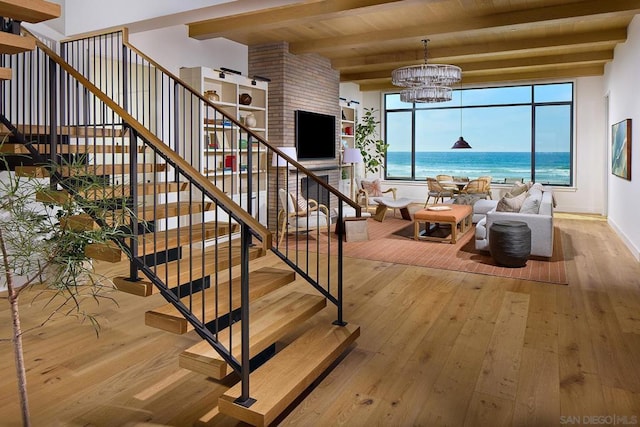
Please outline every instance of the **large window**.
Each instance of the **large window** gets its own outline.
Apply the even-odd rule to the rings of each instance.
[[[568,186],[572,185],[573,83],[546,84],[454,90],[452,100],[444,103],[402,103],[398,93],[385,94],[385,136],[389,147],[386,155],[386,179],[421,180],[441,174],[472,177],[491,175],[494,183],[517,178],[546,184]],[[462,135],[473,149],[451,149],[452,144]]]

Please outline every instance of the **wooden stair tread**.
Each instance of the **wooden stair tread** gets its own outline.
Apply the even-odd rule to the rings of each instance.
[[[35,23],[57,18],[61,15],[61,9],[60,5],[52,2],[41,0],[0,0],[0,10],[2,10],[3,16],[17,20]]]
[[[5,54],[15,54],[28,51],[31,51],[35,49],[35,39],[14,34],[5,32],[0,32],[0,53]]]
[[[88,231],[96,229],[100,227],[98,225],[89,214],[81,213],[82,214],[73,215],[61,218],[60,219],[60,224],[61,228],[71,230],[77,232]]]
[[[250,375],[250,397],[257,401],[247,408],[233,402],[241,395],[241,383],[236,384],[219,398],[218,404],[219,412],[256,426],[269,425],[281,413],[315,380],[356,340],[360,333],[360,326],[349,324],[343,327],[327,324],[318,324],[304,333],[257,370]]]
[[[274,292],[263,297],[252,303],[250,309],[250,357],[255,356],[326,306],[326,299],[320,296],[296,292],[291,292],[282,296],[281,292]],[[181,367],[195,371],[217,379],[222,379],[228,374],[227,363],[205,340],[180,353],[179,363]],[[229,342],[229,335],[235,344],[231,353],[240,361],[241,355],[241,322],[235,322],[231,331],[227,328],[218,334],[219,341],[224,345]]]
[[[60,154],[83,154],[87,153],[91,154],[96,153],[126,153],[130,150],[128,146],[116,145],[86,145],[64,144],[58,144],[56,152]],[[16,154],[31,154],[23,144],[5,143],[0,148],[0,152]],[[40,154],[49,154],[51,145],[47,144],[31,144]]]
[[[78,167],[72,167],[64,166],[60,168],[60,174],[64,177],[92,175],[101,175],[128,174],[130,169],[130,164],[105,164],[103,165],[90,165]],[[147,173],[162,172],[166,170],[166,164],[137,164],[137,173]]]
[[[202,227],[194,226],[191,234],[187,227],[157,232],[155,236],[152,234],[147,234],[138,236],[138,256],[142,256],[164,251],[186,245],[195,242],[211,239],[216,237],[217,231],[214,223],[213,226],[206,226],[203,232]],[[124,260],[124,255],[120,249],[116,246],[109,243],[94,243],[86,246],[85,251],[85,255],[91,258],[111,262],[118,262]],[[118,256],[116,251],[120,251]]]
[[[213,202],[198,203],[186,202],[172,202],[170,203],[159,203],[155,205],[151,204],[147,204],[146,206],[139,206],[136,215],[137,218],[149,221],[166,218],[188,215],[212,210],[215,206]],[[125,211],[119,209],[114,211],[113,212],[114,216],[122,216]]]
[[[115,137],[124,138],[128,138],[128,133],[121,128],[104,125],[87,126],[80,125],[76,126],[58,126],[55,133],[59,136],[80,137],[111,138]],[[51,130],[49,126],[29,124],[16,124],[15,127],[19,132],[27,136],[45,135],[49,135]],[[7,135],[12,133],[4,125],[0,125],[0,135]]]
[[[116,185],[118,186],[100,187],[77,192],[79,196],[91,200],[120,199],[127,198],[132,188],[128,185]],[[187,183],[164,182],[154,184],[150,183],[144,184],[139,184],[137,189],[139,197],[156,194],[166,194],[176,192],[186,191],[188,187]],[[36,200],[41,202],[63,204],[67,202],[70,194],[65,190],[50,190],[48,189],[36,192]]]
[[[151,183],[139,184],[137,189],[139,197],[150,195],[186,191],[188,188],[188,183],[184,182],[180,183],[172,182],[160,182],[156,183]],[[117,186],[106,187],[102,187],[79,192],[80,195],[89,199],[107,199],[128,197],[131,191],[131,186],[127,185],[115,185]]]
[[[189,297],[181,298],[184,304],[191,307],[191,312],[196,313],[200,316],[202,312],[203,301],[205,302],[204,313],[204,319],[214,319],[217,313],[218,318],[229,313],[230,309],[235,310],[240,307],[240,276],[231,280],[231,285],[227,282],[219,284],[217,291],[213,286]],[[249,297],[251,301],[255,300],[296,279],[293,271],[275,268],[265,267],[249,273]],[[193,327],[172,304],[169,303],[145,313],[145,325],[180,334],[193,330]],[[231,294],[231,305],[229,304],[230,292]],[[159,277],[164,280],[164,276]]]
[[[75,167],[63,166],[58,169],[61,176],[66,177],[93,175],[102,176],[100,175],[129,174],[129,164],[107,164],[103,165],[90,165]],[[49,177],[49,173],[44,166],[16,166],[15,171],[17,176],[44,178]],[[151,173],[162,172],[166,170],[166,164],[139,164],[137,168],[137,173]]]
[[[199,279],[205,276],[213,274],[216,270],[215,264],[211,263],[205,264],[205,271],[202,270],[202,255],[196,252],[190,258],[184,257],[180,260],[172,261],[168,263],[161,264],[152,269],[161,280],[166,283],[169,288],[173,288],[193,280]],[[140,296],[149,296],[160,291],[149,281],[143,280],[135,282],[130,282],[126,278],[116,277],[114,282],[118,290]],[[219,271],[240,263],[240,247],[232,246],[232,257],[230,261],[225,255],[219,256],[217,266]],[[250,259],[256,259],[264,254],[262,248],[256,247],[249,249],[249,255]],[[212,252],[216,249],[212,246],[206,249],[207,252]],[[204,256],[208,259],[211,259],[209,254]],[[222,252],[228,253],[226,249]],[[180,276],[177,275],[180,270]],[[193,270],[189,269],[193,266]]]
[[[0,67],[0,80],[10,80],[12,77],[12,69],[4,67]]]

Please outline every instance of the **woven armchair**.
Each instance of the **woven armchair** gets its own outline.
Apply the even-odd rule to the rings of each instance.
[[[444,197],[449,197],[449,198],[453,197],[454,192],[452,190],[446,189],[439,183],[436,179],[428,177],[427,179],[428,191],[428,195],[424,207],[426,208],[429,201],[431,197],[435,197],[435,203],[438,203],[438,199],[444,202]]]
[[[376,209],[378,204],[372,199],[375,197],[382,197],[390,193],[393,199],[396,200],[396,193],[397,189],[391,187],[383,190],[378,179],[372,181],[363,179],[359,181],[358,187],[358,191],[356,195],[356,202],[367,210],[372,209]]]

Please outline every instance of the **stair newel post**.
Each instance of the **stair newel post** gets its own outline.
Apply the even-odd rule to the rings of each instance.
[[[336,227],[340,227],[340,232],[338,236],[337,279],[337,292],[338,292],[336,305],[337,309],[337,319],[332,323],[339,326],[344,326],[348,323],[343,321],[343,245],[343,237],[345,234],[345,227],[343,213],[343,206],[342,201],[338,198],[338,213]]]
[[[130,214],[130,225],[131,229],[130,250],[131,251],[129,280],[133,282],[139,280],[138,269],[135,262],[138,256],[138,233],[139,231],[136,206],[138,198],[138,187],[137,166],[138,158],[137,141],[138,137],[137,133],[133,128],[129,127],[130,138],[129,149],[129,162],[130,196],[127,202]]]
[[[249,329],[249,249],[251,242],[251,235],[247,224],[242,223],[241,228],[241,326],[241,371],[240,375],[242,388],[240,397],[235,400],[236,404],[246,407],[250,407],[256,400],[250,397],[249,381],[250,377]]]

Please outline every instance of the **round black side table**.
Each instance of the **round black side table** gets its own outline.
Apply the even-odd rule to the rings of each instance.
[[[507,267],[521,267],[525,266],[531,251],[531,230],[525,222],[504,220],[492,223],[489,230],[489,247],[491,255],[498,264]]]

